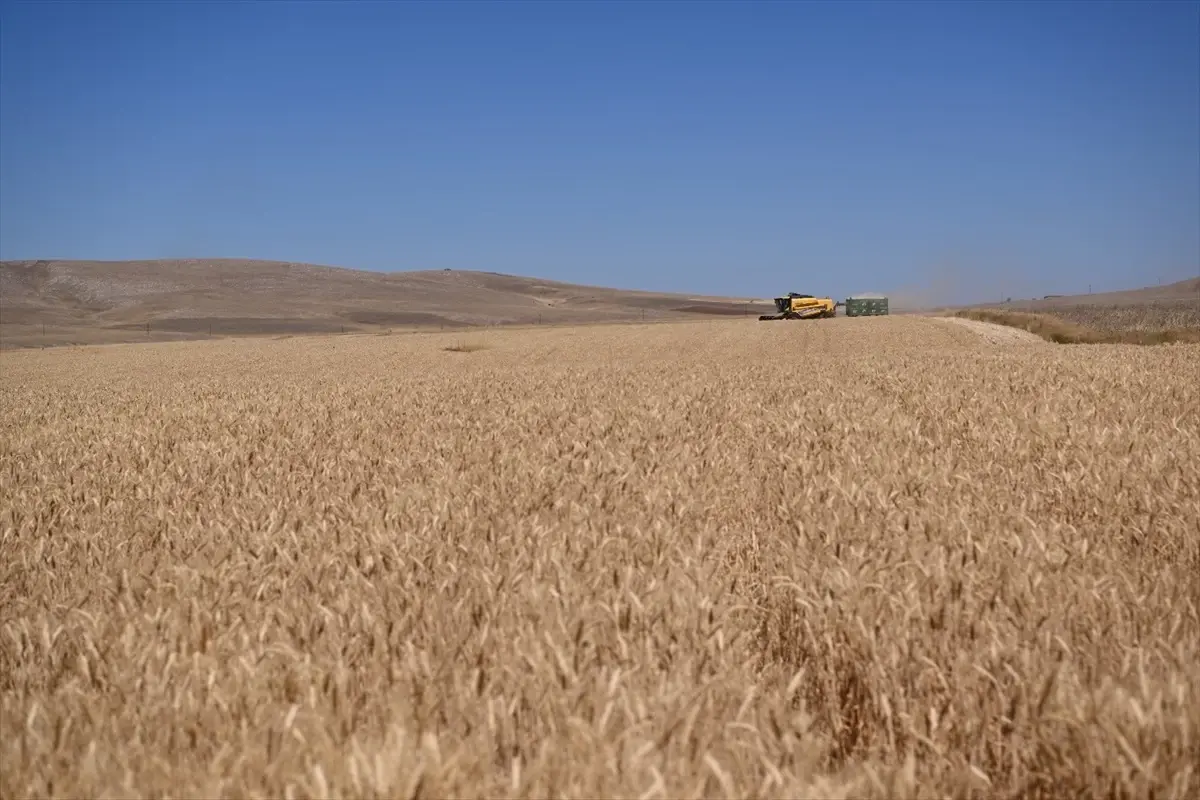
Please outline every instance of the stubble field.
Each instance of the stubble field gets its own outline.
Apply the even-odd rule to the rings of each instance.
[[[1200,436],[1196,391],[1200,346],[1061,346],[965,320],[894,317],[770,323],[747,322],[114,346],[13,353],[0,357],[0,793],[2,797],[968,797],[1193,797],[1200,789]]]

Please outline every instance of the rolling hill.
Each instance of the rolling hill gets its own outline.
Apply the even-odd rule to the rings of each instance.
[[[0,262],[0,348],[191,339],[207,337],[461,329],[495,325],[550,325],[679,320],[737,316],[753,317],[774,310],[769,299],[700,296],[615,289],[479,271],[439,270],[388,273],[292,262],[240,259],[182,259],[164,260],[98,261],[49,260]],[[1200,277],[1171,284],[1119,292],[1014,301],[1006,307],[1051,313],[1080,321],[1092,321],[1097,307],[1152,308],[1164,320],[1191,318],[1200,312]],[[923,310],[900,294],[893,297],[893,313]]]
[[[1019,304],[1032,310],[1051,311],[1057,308],[1082,305],[1115,306],[1132,306],[1159,303],[1195,302],[1200,301],[1200,276],[1168,284],[1119,291],[1078,295],[1053,295],[1035,299],[1023,300],[1012,300],[1013,305]]]
[[[988,308],[1046,315],[1095,331],[1107,332],[1132,331],[1168,331],[1195,330],[1200,328],[1200,278],[1193,278],[1169,284],[1122,291],[1080,295],[1050,296],[1034,299],[1015,299],[1005,303],[982,306]]]
[[[0,261],[0,347],[14,347],[232,336],[464,328],[476,326],[650,321],[759,314],[771,309],[769,301],[620,290],[478,271],[442,270],[387,273],[290,262],[224,259],[125,261]]]

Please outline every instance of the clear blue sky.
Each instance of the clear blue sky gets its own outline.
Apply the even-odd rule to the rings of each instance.
[[[443,268],[480,269],[626,287],[767,296],[790,290],[836,294],[954,283],[958,293],[1021,296],[1130,287],[1200,275],[1200,2],[776,2],[772,3],[262,2],[2,2],[0,6],[0,258],[249,257],[313,262],[380,270]]]

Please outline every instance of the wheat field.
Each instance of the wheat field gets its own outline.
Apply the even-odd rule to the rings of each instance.
[[[751,321],[393,336],[355,336],[132,345],[8,353],[0,358],[0,796],[13,797],[816,797],[1195,797],[1200,790],[1200,346],[1063,346],[965,321],[886,317],[767,323]]]
[[[1127,331],[1144,332],[1200,328],[1200,291],[1194,298],[1127,305],[1081,304],[1050,309],[1053,315],[1065,320],[1094,330],[1111,333]]]

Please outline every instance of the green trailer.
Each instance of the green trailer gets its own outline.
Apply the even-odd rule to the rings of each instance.
[[[865,316],[888,315],[889,311],[888,297],[849,297],[844,301],[845,315],[849,317]]]

